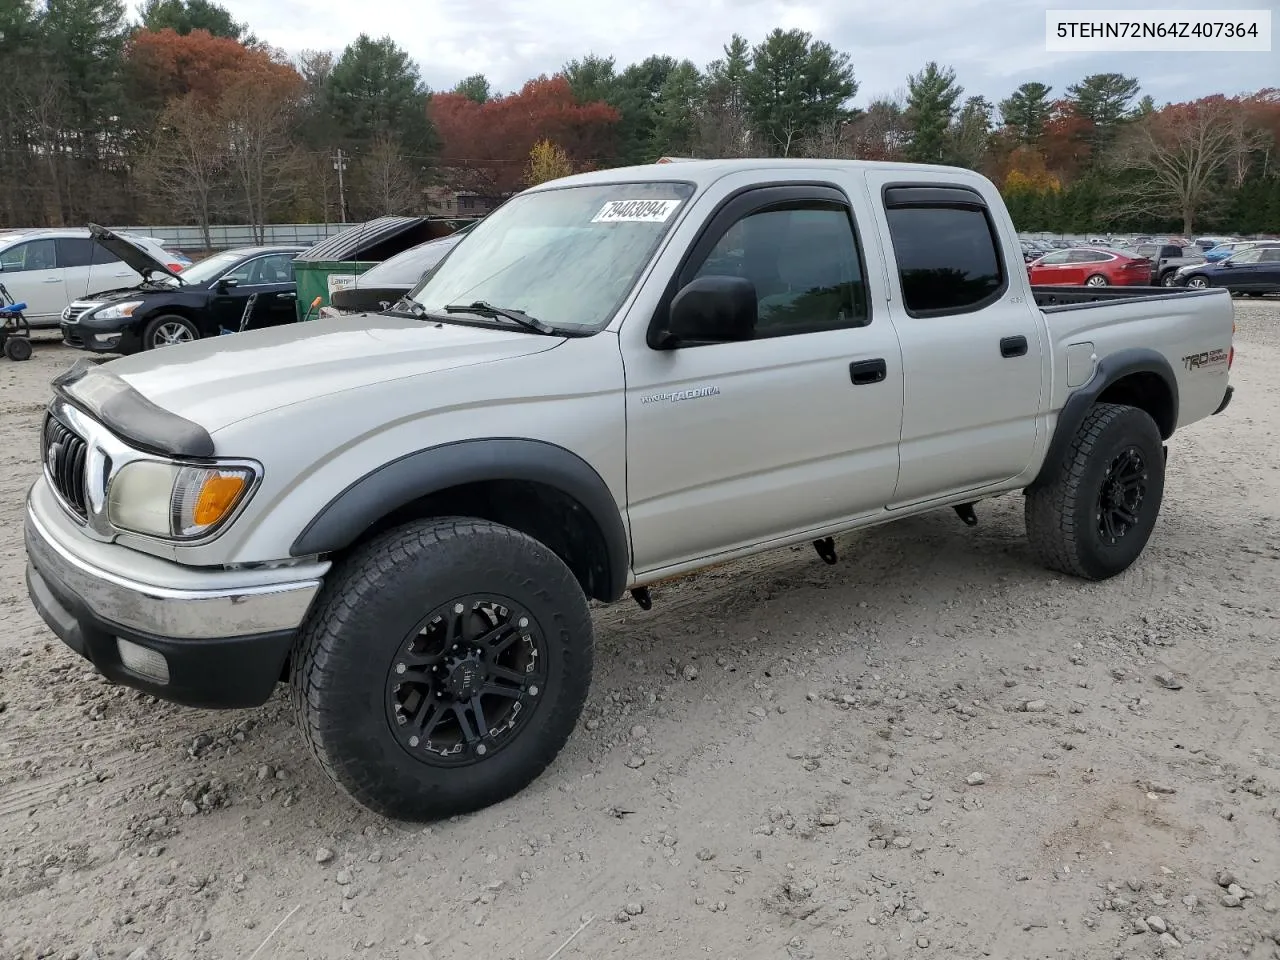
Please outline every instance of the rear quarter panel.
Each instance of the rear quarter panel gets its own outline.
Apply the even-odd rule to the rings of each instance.
[[[1053,366],[1051,410],[1058,413],[1071,393],[1085,385],[1093,374],[1081,382],[1077,364],[1073,364],[1075,376],[1068,378],[1068,353],[1080,356],[1083,346],[1091,344],[1094,371],[1098,361],[1127,348],[1146,348],[1159,354],[1167,361],[1177,381],[1179,406],[1176,427],[1181,428],[1212,414],[1220,404],[1229,380],[1228,364],[1234,329],[1234,306],[1226,290],[1212,289],[1203,291],[1178,290],[1172,293],[1048,307],[1044,311],[1053,349]]]

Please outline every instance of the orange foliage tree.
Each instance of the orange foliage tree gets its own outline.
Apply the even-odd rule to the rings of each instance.
[[[576,169],[608,158],[613,146],[614,128],[621,116],[616,109],[602,102],[579,103],[564,76],[542,77],[527,82],[519,92],[480,103],[464,95],[455,93],[435,94],[428,109],[442,143],[440,166],[454,171],[455,187],[502,194],[518,189],[524,180],[531,152],[538,142],[549,139],[559,146]]]
[[[1090,139],[1094,125],[1089,119],[1080,114],[1074,104],[1067,100],[1059,100],[1052,105],[1049,119],[1045,124],[1040,143],[1047,168],[1063,179],[1072,179],[1087,166],[1092,154]]]
[[[290,64],[282,62],[260,48],[249,48],[231,38],[214,36],[204,30],[194,30],[184,36],[168,28],[158,31],[139,30],[132,36],[126,52],[126,69],[136,105],[159,112],[173,99],[191,95],[210,102],[216,101],[238,77],[255,76],[273,85],[301,82],[301,77]]]

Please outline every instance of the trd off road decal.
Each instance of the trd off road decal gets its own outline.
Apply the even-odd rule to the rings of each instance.
[[[680,200],[665,199],[667,200],[619,200],[606,203],[592,219],[591,223],[604,222],[665,222],[680,205]]]
[[[1229,357],[1227,349],[1214,349],[1192,355],[1184,356],[1182,360],[1186,369],[1191,371],[1227,363]]]
[[[648,395],[640,398],[641,404],[647,404],[659,402],[669,402],[674,403],[694,399],[716,396],[720,395],[720,389],[716,386],[706,386],[685,390]]]

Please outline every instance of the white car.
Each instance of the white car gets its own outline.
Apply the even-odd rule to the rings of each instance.
[[[130,286],[142,281],[142,276],[93,240],[87,227],[17,231],[0,235],[0,282],[15,301],[27,303],[25,315],[33,328],[57,328],[63,308],[72,301],[100,292]],[[183,269],[183,261],[167,251],[153,239],[125,234],[127,239],[176,271]]]

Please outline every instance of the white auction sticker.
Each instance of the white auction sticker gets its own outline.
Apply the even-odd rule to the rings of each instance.
[[[606,203],[590,222],[665,222],[680,205],[681,200],[619,200]]]

